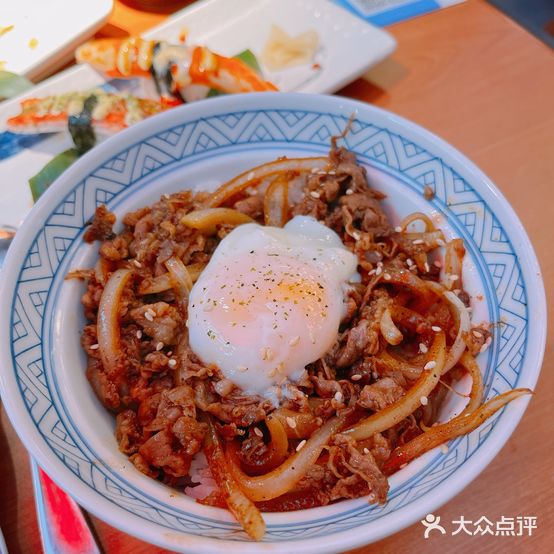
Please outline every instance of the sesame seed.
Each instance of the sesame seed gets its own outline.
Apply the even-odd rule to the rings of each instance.
[[[138,268],[141,268],[142,266],[142,265],[138,260],[134,259],[133,261],[134,265]]]
[[[356,241],[359,240],[360,240],[361,236],[357,231],[354,231],[352,234],[352,236]]]
[[[400,469],[402,469],[406,467],[407,465],[407,463],[404,463],[400,465],[399,468]]]
[[[284,364],[283,362],[279,363],[275,370],[279,373],[282,373],[284,369]]]
[[[420,343],[419,346],[419,352],[422,353],[426,353],[428,352],[428,348],[424,343]]]
[[[95,350],[99,349],[99,344],[95,343],[97,344],[93,344],[88,348],[91,350]]]
[[[292,346],[296,346],[300,341],[300,336],[295,336],[289,341],[289,345]]]
[[[139,339],[141,339],[143,335],[142,331],[141,330],[137,330],[136,334],[136,338]]]
[[[437,260],[433,262],[433,265],[438,268],[442,268],[442,263],[438,260]]]
[[[327,174],[330,175],[336,175],[336,171],[334,170],[328,170]]]
[[[319,171],[318,169],[314,167],[315,168],[312,168],[310,172],[313,174],[317,173]]]
[[[263,433],[258,427],[254,427],[254,433],[259,437],[263,437]]]
[[[407,258],[406,263],[409,266],[413,266],[414,264],[413,260],[411,258]]]
[[[168,361],[168,365],[172,368],[175,368],[177,365],[177,361],[175,359],[171,359]]]
[[[421,405],[426,406],[428,403],[428,398],[426,396],[422,396],[421,395],[420,400]]]
[[[163,196],[165,199],[169,199],[170,197],[168,193],[164,193]]]
[[[369,449],[366,447],[364,447],[363,452],[363,453],[367,455],[368,454],[370,453]]]
[[[296,448],[296,450],[297,452],[301,450],[304,446],[306,444],[306,440],[305,439],[301,441]]]
[[[376,268],[375,275],[378,276],[383,272],[382,267],[383,266],[379,266]]]
[[[415,245],[423,244],[424,242],[424,240],[422,239],[416,239],[411,242]]]
[[[362,375],[358,374],[355,374],[351,376],[351,380],[354,381],[358,381],[362,379]]]
[[[398,233],[402,232],[403,228],[401,226],[397,226],[394,228],[395,232],[399,232]]]
[[[156,347],[156,351],[159,351],[163,349],[164,345],[164,343],[160,341],[160,342],[157,343]]]
[[[252,180],[254,176],[254,172],[253,171],[251,172],[247,175],[247,180]]]
[[[449,450],[447,445],[446,444],[442,444],[440,447],[440,449],[443,454],[447,454]]]
[[[338,402],[342,402],[343,398],[343,396],[342,392],[338,391],[337,391],[334,396],[334,399]]]
[[[239,365],[241,366],[238,366],[237,370],[240,372],[246,372],[248,369],[248,367],[244,365]]]
[[[459,276],[454,274],[450,275],[448,277],[449,280],[453,281],[453,282],[458,280],[459,278]]]
[[[484,353],[488,348],[490,346],[490,342],[486,342],[481,346],[480,351],[480,353]]]
[[[144,316],[148,321],[152,322],[154,318],[150,312],[148,311],[147,310],[144,314]]]
[[[426,363],[424,367],[425,370],[430,370],[435,368],[437,364],[436,365],[436,361],[430,361]]]
[[[431,327],[432,331],[437,332],[441,332],[442,330],[442,328],[438,326],[435,326],[435,325]]]
[[[261,349],[260,354],[262,360],[267,361],[271,360],[273,357],[273,353],[270,347],[265,347]]]
[[[373,269],[368,272],[368,276],[371,276],[375,274],[377,272],[375,271],[377,270]]]
[[[267,375],[271,378],[275,376],[277,371],[277,368],[274,368],[270,370]]]
[[[319,193],[315,191],[311,191],[310,194],[311,197],[317,199],[321,198],[320,197],[320,193]]]
[[[458,296],[462,291],[461,289],[457,288],[458,289],[453,289],[452,292],[456,295]]]
[[[482,338],[482,336],[483,336],[481,332],[477,330],[473,330],[472,333],[474,337],[478,338]]]
[[[286,417],[286,421],[289,427],[293,429],[296,428],[297,425],[295,420],[291,417]]]
[[[345,192],[346,195],[352,195],[354,191],[351,189],[347,189]]]
[[[429,273],[430,269],[428,262],[425,262],[424,265],[424,269],[426,273]]]
[[[387,273],[384,273],[383,276],[384,279],[388,281],[392,279],[391,275]]]

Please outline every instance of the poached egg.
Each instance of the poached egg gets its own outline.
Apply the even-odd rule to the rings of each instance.
[[[311,217],[297,215],[282,228],[245,224],[236,228],[221,241],[190,293],[188,308],[189,343],[193,351],[204,363],[217,365],[224,377],[247,393],[273,398],[276,387],[297,382],[303,377],[306,366],[323,356],[331,347],[336,339],[340,323],[345,313],[349,282],[359,281],[356,256],[347,250],[336,233]]]

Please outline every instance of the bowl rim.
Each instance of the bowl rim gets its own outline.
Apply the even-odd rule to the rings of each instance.
[[[520,256],[520,267],[525,280],[529,312],[533,311],[533,320],[544,322],[533,336],[528,336],[527,345],[533,344],[533,352],[527,351],[527,364],[521,373],[525,378],[525,385],[534,387],[540,372],[546,341],[546,299],[539,264],[529,239],[514,210],[490,179],[472,162],[447,142],[416,124],[390,112],[362,102],[335,96],[294,93],[251,93],[222,97],[177,108],[150,118],[100,144],[69,168],[38,201],[18,232],[8,252],[0,278],[0,300],[7,306],[12,299],[23,256],[42,224],[69,187],[80,180],[79,175],[88,174],[116,151],[120,151],[180,122],[225,110],[249,110],[255,104],[260,109],[308,109],[313,106],[337,114],[364,112],[387,124],[387,130],[415,135],[433,152],[439,151],[453,169],[469,181],[489,203],[493,200],[502,212],[501,221],[507,228],[516,253]],[[360,526],[355,534],[348,530],[321,537],[287,541],[280,543],[245,543],[191,535],[179,532],[161,534],[140,526],[141,517],[128,515],[124,518],[101,511],[94,504],[94,493],[74,476],[61,461],[55,457],[37,431],[20,395],[10,395],[17,385],[13,369],[8,327],[11,309],[0,315],[0,331],[2,370],[0,374],[0,392],[9,417],[27,449],[54,480],[67,488],[80,504],[106,521],[130,534],[167,548],[186,549],[191,551],[217,552],[224,546],[238,552],[278,551],[280,546],[300,552],[335,552],[373,542],[391,534],[416,521],[422,513],[432,512],[455,495],[478,475],[501,449],[519,422],[530,399],[521,399],[504,409],[500,426],[496,425],[485,445],[478,447],[479,454],[466,462],[458,471],[454,480],[450,477],[438,487],[436,495],[425,495],[417,501],[418,509],[414,511],[414,504],[409,504],[390,514],[396,520],[378,531],[362,532],[371,523]]]

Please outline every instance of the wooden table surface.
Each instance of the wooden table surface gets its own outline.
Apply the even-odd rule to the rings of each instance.
[[[389,27],[398,42],[398,48],[392,56],[361,79],[342,90],[340,94],[373,103],[411,119],[441,136],[468,156],[488,174],[512,204],[525,226],[538,255],[549,300],[549,317],[554,321],[554,310],[550,291],[554,289],[554,122],[554,54],[549,48],[485,2],[471,1]],[[485,515],[492,522],[502,517],[537,516],[539,525],[531,537],[502,537],[432,534],[428,540],[423,539],[423,527],[418,523],[378,543],[355,550],[356,554],[425,552],[430,553],[502,552],[545,553],[554,551],[554,503],[551,497],[554,490],[554,433],[552,392],[554,388],[554,342],[550,333],[542,374],[533,400],[515,433],[495,459],[464,491],[437,511],[444,524],[463,517],[474,521]],[[27,455],[2,409],[0,416],[0,524],[11,554],[41,552],[41,545],[35,514]],[[102,29],[98,36],[120,36],[128,32],[137,34],[162,21],[168,15],[140,12],[117,2],[108,26]],[[121,533],[96,518],[90,519],[105,553],[160,554],[164,551]]]

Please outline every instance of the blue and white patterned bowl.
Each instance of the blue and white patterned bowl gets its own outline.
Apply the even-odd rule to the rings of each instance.
[[[480,357],[488,397],[515,387],[534,387],[539,373],[545,341],[546,318],[544,290],[536,257],[521,225],[508,203],[484,174],[456,150],[432,134],[392,114],[361,103],[336,97],[267,93],[217,98],[176,109],[152,118],[101,144],[68,170],[39,201],[17,235],[6,260],[0,290],[1,394],[15,429],[40,465],[87,509],[118,528],[158,545],[188,552],[286,552],[336,552],[374,541],[407,526],[454,496],[486,466],[510,436],[525,409],[527,400],[518,399],[473,433],[452,442],[446,454],[437,449],[420,458],[392,477],[389,499],[385,506],[369,506],[362,498],[295,513],[267,515],[267,533],[262,543],[251,543],[227,511],[204,506],[140,474],[118,450],[113,434],[113,419],[95,399],[84,376],[85,358],[78,343],[83,321],[80,304],[83,284],[63,279],[70,269],[93,266],[96,247],[83,243],[83,227],[102,202],[119,215],[153,201],[164,193],[192,187],[211,188],[247,168],[282,155],[301,156],[327,153],[331,136],[340,134],[353,112],[357,116],[345,143],[368,168],[373,184],[390,195],[386,205],[393,219],[416,210],[429,212],[451,236],[463,236],[469,253],[464,272],[466,286],[475,294],[474,321],[495,321],[493,346]],[[436,193],[431,203],[422,198],[422,189],[428,184]],[[460,400],[454,398],[444,407],[444,418],[453,412]]]

